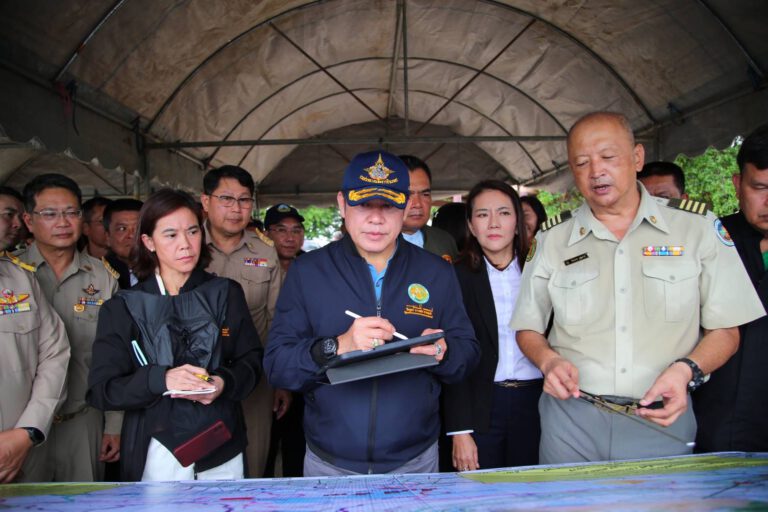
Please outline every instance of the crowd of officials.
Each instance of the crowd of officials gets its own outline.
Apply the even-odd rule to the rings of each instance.
[[[465,202],[443,205],[430,225],[432,173],[426,162],[412,156],[373,151],[356,155],[345,169],[337,197],[344,235],[328,246],[303,254],[304,218],[292,205],[280,203],[267,210],[262,229],[250,227],[255,188],[249,172],[229,165],[206,172],[199,200],[180,190],[161,189],[145,200],[93,198],[83,203],[78,184],[56,172],[37,176],[20,192],[0,186],[0,482],[183,480],[459,471],[516,466],[651,457],[715,451],[768,451],[768,384],[761,374],[768,365],[768,277],[768,124],[743,140],[733,181],[740,211],[721,219],[686,194],[683,170],[669,162],[648,162],[624,115],[598,111],[580,118],[567,133],[568,161],[584,203],[549,219],[536,196],[522,197],[506,182],[490,179],[474,185]],[[389,342],[434,334],[429,342],[377,361],[376,373],[330,385],[326,371],[356,354],[374,355]]]

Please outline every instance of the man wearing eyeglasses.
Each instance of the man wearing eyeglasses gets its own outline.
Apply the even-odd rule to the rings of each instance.
[[[274,243],[283,273],[287,272],[290,265],[301,252],[304,241],[304,219],[294,207],[284,203],[280,203],[268,209],[265,215],[264,225],[268,236]]]
[[[201,201],[207,216],[205,227],[206,239],[212,258],[207,270],[216,275],[233,279],[243,287],[252,318],[262,344],[266,342],[268,329],[272,319],[281,282],[281,272],[276,251],[271,240],[259,232],[253,232],[245,229],[251,217],[255,187],[252,176],[242,168],[235,166],[224,166],[208,172],[204,177]],[[282,415],[290,405],[290,393],[282,390],[271,391],[265,379],[262,379],[256,389],[243,403],[247,429],[248,444],[246,452],[249,477],[261,477],[264,471],[269,447],[273,410]]]
[[[106,266],[77,251],[77,243],[82,230],[81,192],[76,183],[68,177],[58,174],[45,174],[36,177],[25,186],[23,193],[25,207],[24,220],[36,241],[17,256],[34,270],[44,295],[62,319],[70,342],[71,356],[67,376],[67,399],[58,410],[45,443],[33,451],[26,471],[30,481],[97,481],[103,477],[103,462],[113,462],[119,459],[120,448],[119,444],[122,413],[112,412],[103,413],[86,405],[85,398],[90,360],[100,306],[117,291],[117,282]]]
[[[0,251],[8,250],[12,251],[21,240],[22,228],[22,219],[23,207],[21,194],[16,190],[6,186],[0,186],[0,222],[4,224],[5,228],[0,239]]]

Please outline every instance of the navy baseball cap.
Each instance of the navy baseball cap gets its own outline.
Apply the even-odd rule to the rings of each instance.
[[[404,209],[408,200],[409,190],[409,174],[407,166],[396,155],[383,151],[373,151],[356,155],[345,170],[342,190],[348,204],[352,206],[364,203],[373,199],[382,199],[400,209]]]
[[[299,213],[295,208],[285,203],[280,203],[273,206],[266,211],[264,222],[265,229],[269,229],[270,226],[279,222],[286,218],[294,218],[299,222],[303,223],[305,219]]]

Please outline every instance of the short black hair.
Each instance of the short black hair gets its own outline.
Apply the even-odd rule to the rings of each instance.
[[[12,197],[20,201],[23,205],[24,201],[22,194],[15,189],[11,187],[7,186],[0,186],[0,195],[4,195]]]
[[[758,169],[764,169],[768,168],[768,124],[764,124],[756,129],[749,135],[744,140],[737,155],[737,163],[741,174],[747,163],[753,164]]]
[[[409,171],[413,171],[419,168],[423,169],[427,175],[431,186],[432,180],[432,174],[430,169],[426,163],[422,160],[415,156],[409,155],[399,155],[399,157],[407,167]]]
[[[76,196],[78,207],[82,202],[82,194],[80,189],[76,182],[70,178],[64,175],[56,173],[46,173],[35,177],[25,185],[23,191],[24,207],[27,212],[33,212],[36,207],[36,196],[45,190],[53,188],[62,188],[71,192]]]
[[[205,232],[203,228],[203,212],[198,202],[189,194],[181,190],[177,190],[166,188],[157,191],[149,197],[141,210],[133,248],[131,252],[132,270],[138,279],[142,281],[153,275],[160,264],[156,253],[149,251],[141,240],[142,235],[152,236],[158,220],[180,209],[185,208],[191,211],[195,216],[202,233],[201,244],[198,261],[195,268],[203,270],[207,267],[211,260],[210,252],[205,241]]]
[[[685,193],[685,180],[684,173],[681,167],[671,162],[659,161],[644,164],[642,169],[637,175],[637,179],[641,179],[652,176],[672,176],[675,185],[679,190],[681,194]]]
[[[139,212],[143,206],[143,202],[139,200],[130,198],[122,198],[110,202],[105,209],[103,213],[103,222],[105,231],[109,232],[109,227],[111,220],[113,214],[124,211],[134,211]]]
[[[96,196],[82,203],[82,207],[83,213],[83,218],[85,222],[90,222],[92,214],[97,207],[101,206],[105,207],[112,203],[112,200],[102,196]]]
[[[224,178],[231,178],[236,180],[243,186],[247,188],[253,197],[255,186],[253,178],[250,173],[240,167],[231,165],[226,165],[212,170],[205,174],[203,182],[203,194],[210,195],[218,188],[220,181]]]

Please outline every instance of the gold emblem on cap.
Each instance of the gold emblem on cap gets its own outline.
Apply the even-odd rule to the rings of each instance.
[[[390,174],[394,172],[385,166],[381,153],[376,161],[373,166],[362,169],[369,175],[371,179],[378,181],[382,181],[387,180]]]

